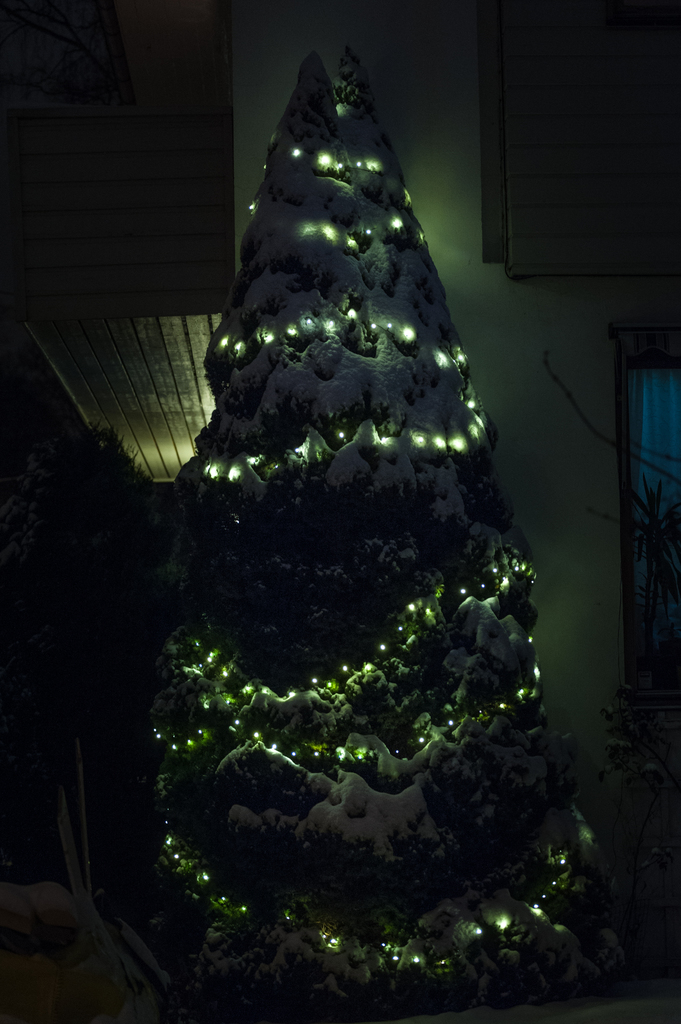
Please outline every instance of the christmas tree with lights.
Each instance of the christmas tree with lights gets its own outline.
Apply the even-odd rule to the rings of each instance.
[[[535,619],[531,555],[490,460],[497,434],[473,387],[466,359],[390,141],[379,125],[365,71],[348,48],[333,86],[314,52],[301,65],[297,87],[269,146],[266,170],[241,247],[242,264],[205,361],[217,408],[175,486],[194,545],[185,587],[189,621],[171,636],[158,663],[163,686],[152,711],[157,736],[167,744],[157,794],[169,827],[158,869],[167,895],[157,925],[165,943],[198,943],[177,1004],[202,1024],[237,1021],[364,1020],[562,999],[605,989],[617,972],[622,953],[608,924],[609,890],[593,835],[575,808],[576,782],[572,741],[547,729],[531,632]]]

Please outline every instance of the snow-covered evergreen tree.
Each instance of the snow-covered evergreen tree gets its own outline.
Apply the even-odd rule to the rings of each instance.
[[[497,434],[471,383],[468,365],[389,139],[379,125],[366,74],[348,48],[333,87],[314,52],[302,63],[297,87],[269,146],[266,171],[242,245],[242,264],[205,361],[217,408],[176,484],[195,547],[185,592],[194,618],[171,637],[158,664],[164,686],[152,709],[157,733],[168,745],[158,793],[170,827],[159,866],[169,897],[159,924],[166,943],[207,932],[182,1002],[199,1021],[371,1019],[566,998],[596,989],[611,978],[621,954],[608,923],[609,894],[592,834],[574,806],[576,788],[572,742],[547,729],[531,630],[535,622],[530,554],[495,475],[491,455]]]

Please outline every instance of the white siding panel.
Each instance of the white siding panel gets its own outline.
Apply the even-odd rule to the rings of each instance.
[[[662,168],[666,174],[681,175],[681,143],[660,143],[644,146],[637,144],[627,146],[623,145],[543,144],[538,142],[531,145],[510,144],[507,149],[506,167],[509,175],[531,174],[536,175],[580,175],[617,174],[625,166],[628,175],[647,174]]]
[[[515,269],[524,263],[539,264],[543,263],[568,266],[578,268],[581,263],[602,266],[601,274],[607,272],[605,268],[611,265],[616,268],[613,272],[626,273],[627,263],[658,265],[669,262],[670,268],[669,273],[679,273],[681,269],[681,248],[678,241],[678,234],[658,235],[645,234],[638,236],[627,235],[621,236],[597,236],[593,234],[585,236],[557,235],[552,231],[545,235],[513,236],[511,250],[511,262]],[[565,273],[580,273],[579,269],[574,269]]]
[[[506,124],[508,134],[513,140],[511,147],[535,144],[539,140],[546,145],[607,145],[657,145],[664,144],[664,140],[673,141],[678,136],[680,119],[677,114],[652,114],[640,115],[624,114],[620,111],[606,116],[597,116],[587,112],[576,114],[543,114],[507,115]]]
[[[681,274],[681,32],[624,31],[606,25],[606,3],[583,0],[501,0],[501,81],[506,219],[506,265],[511,277],[539,274]]]
[[[555,205],[548,208],[538,205],[514,205],[514,238],[536,235],[544,235],[549,231],[555,237],[583,236],[641,237],[646,235],[678,237],[681,227],[681,203],[673,208],[664,204],[654,205],[645,203],[580,206],[575,204]]]
[[[205,288],[224,289],[225,298],[230,284],[226,279],[224,264],[217,262],[192,262],[180,265],[176,263],[98,266],[82,266],[62,268],[43,268],[27,269],[26,274],[27,289],[36,295],[68,295],[105,294],[108,289],[116,292],[135,291],[139,293],[178,289],[184,290]]]
[[[199,148],[149,152],[143,151],[79,153],[49,153],[49,163],[45,158],[45,154],[22,154],[21,163],[22,179],[24,183],[46,182],[109,182],[123,179],[128,180],[148,179],[222,177],[224,172],[224,156],[219,148]]]
[[[633,115],[681,114],[681,86],[640,84],[614,87],[605,82],[599,87],[583,88],[577,85],[548,87],[510,86],[506,89],[504,102],[506,115],[536,113],[550,115],[580,114],[584,116],[620,114],[624,110]]]
[[[25,182],[22,187],[23,203],[25,211],[92,210],[104,210],[165,207],[171,209],[176,206],[214,206],[224,203],[226,186],[224,178],[166,178],[159,180],[140,179],[102,182]]]
[[[536,24],[526,24],[516,27],[506,22],[504,33],[504,51],[506,57],[544,55],[590,57],[619,57],[631,55],[637,57],[651,55],[676,57],[678,48],[673,31],[635,32],[603,29],[604,20],[596,24],[587,24],[585,18],[581,24],[561,25],[558,33],[554,26],[543,26]]]
[[[674,55],[599,55],[583,56],[578,54],[562,55],[558,54],[522,56],[510,56],[505,52],[504,64],[507,87],[546,88],[574,87],[580,90],[603,87],[678,86],[679,80],[678,57]]]
[[[221,229],[224,223],[224,209],[221,205],[189,206],[166,208],[134,208],[110,210],[89,210],[25,211],[23,217],[24,241],[37,239],[110,238],[122,237],[142,239],[158,235],[168,236],[169,231],[176,235],[211,234]]]
[[[528,27],[549,27],[556,28],[594,26],[599,28],[605,24],[606,10],[605,0],[503,0],[504,24],[511,26]]]
[[[131,251],[130,238],[98,238],[84,239],[52,239],[26,240],[24,244],[25,265],[32,270],[43,268],[64,268],[129,265]],[[227,254],[227,240],[224,234],[194,235],[184,235],[179,238],[172,234],[135,239],[135,255],[140,262],[157,265],[181,262],[225,262]]]
[[[9,113],[15,219],[15,250],[21,254],[16,276],[16,313],[23,321],[198,314],[222,304],[234,276],[232,131],[230,110],[124,107],[27,108]],[[180,296],[200,292],[209,295],[204,305],[178,306]]]
[[[32,313],[36,321],[49,320],[53,312],[56,320],[73,319],[77,313],[84,319],[93,319],[102,317],[119,319],[121,307],[132,317],[147,315],[150,304],[160,316],[201,314],[214,303],[215,289],[199,288],[192,290],[178,289],[170,291],[164,289],[145,291],[118,291],[115,296],[102,298],[101,293],[67,295],[49,294],[32,298]]]
[[[63,108],[63,117],[54,116],[61,108],[55,108],[48,117],[34,116],[21,121],[21,154],[87,154],[97,152],[116,154],[126,151],[155,154],[160,151],[177,152],[178,140],[182,139],[182,147],[192,151],[206,148],[207,138],[217,147],[220,131],[217,114],[202,112],[173,113],[163,110],[147,113],[135,108],[114,108],[103,114],[92,112],[92,108]]]
[[[670,216],[674,215],[673,209],[681,200],[681,189],[678,175],[657,173],[633,175],[623,171],[619,174],[587,175],[566,175],[558,174],[550,176],[532,175],[511,177],[507,183],[508,200],[512,214],[515,204],[539,204],[549,206],[558,206],[568,203],[583,205],[638,204],[648,201],[657,205],[661,203],[670,205]]]

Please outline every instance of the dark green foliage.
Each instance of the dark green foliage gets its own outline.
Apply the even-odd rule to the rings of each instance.
[[[173,509],[159,500],[153,483],[137,469],[114,433],[94,429],[78,439],[62,437],[35,446],[17,493],[5,506],[0,517],[0,550],[5,548],[0,580],[0,737],[2,878],[22,885],[50,878],[67,883],[56,822],[57,787],[64,783],[73,818],[77,815],[74,738],[79,737],[83,754],[93,885],[104,887],[126,917],[141,925],[150,911],[148,891],[162,825],[153,808],[152,787],[161,755],[148,719],[148,706],[155,688],[154,667],[160,641],[180,612],[178,525]]]
[[[184,1019],[179,1007],[200,1023],[387,1019],[487,1004],[498,1007],[575,996],[604,987],[622,956],[608,924],[609,896],[592,836],[575,807],[574,744],[548,730],[531,632],[535,622],[531,556],[492,467],[496,429],[482,407],[394,153],[378,124],[366,74],[348,49],[334,90],[316,54],[305,60],[291,101],[270,143],[267,166],[242,248],[242,265],[205,359],[218,408],[175,484],[193,544],[185,591],[188,619],[164,645],[152,718],[167,750],[158,781],[158,802],[169,824],[158,872],[173,893],[182,885],[184,903],[158,920],[159,932],[194,968],[191,980],[177,979],[175,1023]],[[188,916],[198,908],[207,927],[201,952]]]

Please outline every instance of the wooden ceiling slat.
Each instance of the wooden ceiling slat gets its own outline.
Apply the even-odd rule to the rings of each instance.
[[[100,363],[106,367],[106,373],[129,428],[127,432],[131,436],[135,446],[141,456],[140,461],[146,465],[147,470],[153,478],[164,478],[167,474],[152,432],[140,404],[133,385],[120,357],[105,320],[82,321],[83,329]],[[121,434],[125,435],[125,431],[115,425]]]
[[[174,479],[180,467],[180,463],[169,426],[163,409],[161,405],[132,321],[127,318],[108,319],[108,326],[119,355],[124,365],[154,437],[166,471],[165,477]]]
[[[194,453],[193,438],[190,434],[162,333],[157,318],[143,317],[133,319],[133,325],[146,360],[162,407],[173,438],[180,464],[184,464]]]
[[[190,341],[181,318],[177,317],[159,317],[159,323],[172,369],[191,439],[195,439],[207,422],[201,399]],[[199,366],[199,373],[203,373],[203,367]]]
[[[213,332],[208,315],[204,316],[186,316],[187,327],[195,365],[200,394],[206,422],[210,421],[215,405],[215,399],[206,380],[204,365],[204,361],[209,342]],[[214,318],[214,322],[219,323],[221,317],[218,313]]]
[[[120,429],[125,419],[109,380],[90,344],[81,324],[75,320],[64,320],[55,325],[57,330],[74,361],[87,381],[105,418],[105,424]]]
[[[58,332],[54,323],[47,321],[26,324],[27,329],[45,356],[86,423],[106,422],[106,417],[88,383]]]

